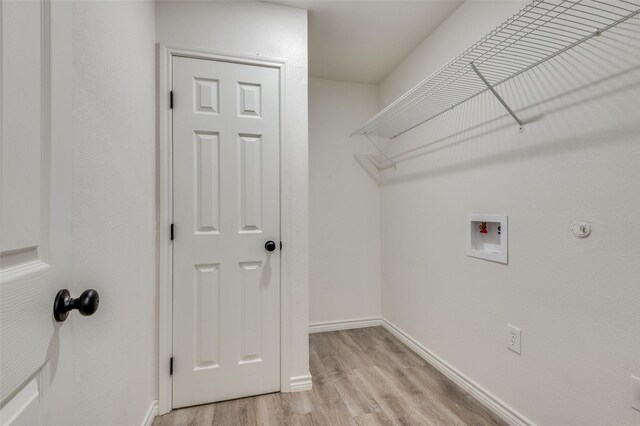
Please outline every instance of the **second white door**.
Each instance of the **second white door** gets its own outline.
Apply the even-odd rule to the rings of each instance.
[[[279,98],[279,69],[191,58],[177,57],[173,59],[173,156],[174,246],[173,404],[175,408],[276,391],[280,390],[280,283]]]

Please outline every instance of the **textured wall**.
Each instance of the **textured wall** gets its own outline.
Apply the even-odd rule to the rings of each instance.
[[[291,326],[282,337],[290,349],[281,355],[288,358],[292,377],[308,375],[308,284],[309,278],[308,249],[308,119],[307,92],[308,88],[307,43],[307,15],[305,10],[255,2],[205,2],[161,1],[156,4],[156,42],[174,46],[201,47],[212,50],[234,53],[268,56],[287,59],[285,90],[285,116],[283,181],[286,185],[283,190],[282,214],[286,216],[290,224],[290,232],[283,228],[282,237],[286,252],[282,254],[289,259],[282,271],[283,279],[287,279],[293,288],[284,307],[284,314],[289,317]]]
[[[640,261],[638,214],[640,210],[640,112],[640,39],[636,24],[613,31],[499,88],[527,123],[523,135],[492,96],[482,96],[418,128],[389,145],[390,154],[418,146],[420,155],[384,173],[381,191],[383,282],[383,315],[447,362],[534,422],[543,425],[628,425],[640,423],[640,413],[631,409],[631,375],[640,375],[640,336],[637,331],[640,324]],[[522,2],[466,2],[381,84],[381,99],[386,104],[522,6]],[[465,256],[465,222],[467,213],[503,213],[509,216],[509,265],[504,265]],[[508,322],[523,330],[521,357],[506,349]],[[593,234],[585,240],[574,236],[570,227],[577,218],[593,222]]]
[[[310,190],[310,323],[373,317],[379,317],[381,313],[380,294],[380,227],[379,188],[352,155],[373,150],[362,137],[349,138],[350,132],[377,111],[378,85],[357,84],[310,78],[309,98]]]
[[[83,1],[75,3],[74,20],[74,65],[73,224],[74,230],[73,295],[87,288],[97,288],[101,297],[100,309],[92,318],[71,315],[75,353],[74,362],[75,399],[69,418],[75,425],[87,424],[89,418],[92,425],[139,425],[151,402],[155,399],[156,367],[155,188],[155,110],[154,3],[150,1]]]

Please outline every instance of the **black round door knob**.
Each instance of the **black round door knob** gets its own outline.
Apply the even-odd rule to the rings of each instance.
[[[270,252],[273,252],[276,248],[276,243],[273,241],[267,241],[265,244],[265,249]]]
[[[73,299],[67,289],[63,289],[58,292],[55,298],[53,307],[54,317],[58,322],[62,322],[66,320],[71,310],[76,309],[84,316],[89,316],[93,314],[97,311],[99,304],[99,295],[97,291],[93,289],[86,290],[77,298]]]

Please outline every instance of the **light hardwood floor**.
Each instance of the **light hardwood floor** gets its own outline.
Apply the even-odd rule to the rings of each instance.
[[[380,326],[351,330],[310,334],[310,367],[313,378],[313,390],[308,392],[270,394],[176,410],[155,420],[153,426],[182,425],[319,425],[325,426],[352,425],[502,425],[506,424]]]

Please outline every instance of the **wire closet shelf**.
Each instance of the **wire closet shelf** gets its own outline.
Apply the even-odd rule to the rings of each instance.
[[[492,92],[522,129],[524,124],[494,88],[523,73],[640,14],[640,0],[535,0],[525,7],[441,68],[426,78],[370,119],[351,134],[393,139],[487,91]],[[374,146],[379,149],[375,143],[369,139]]]

